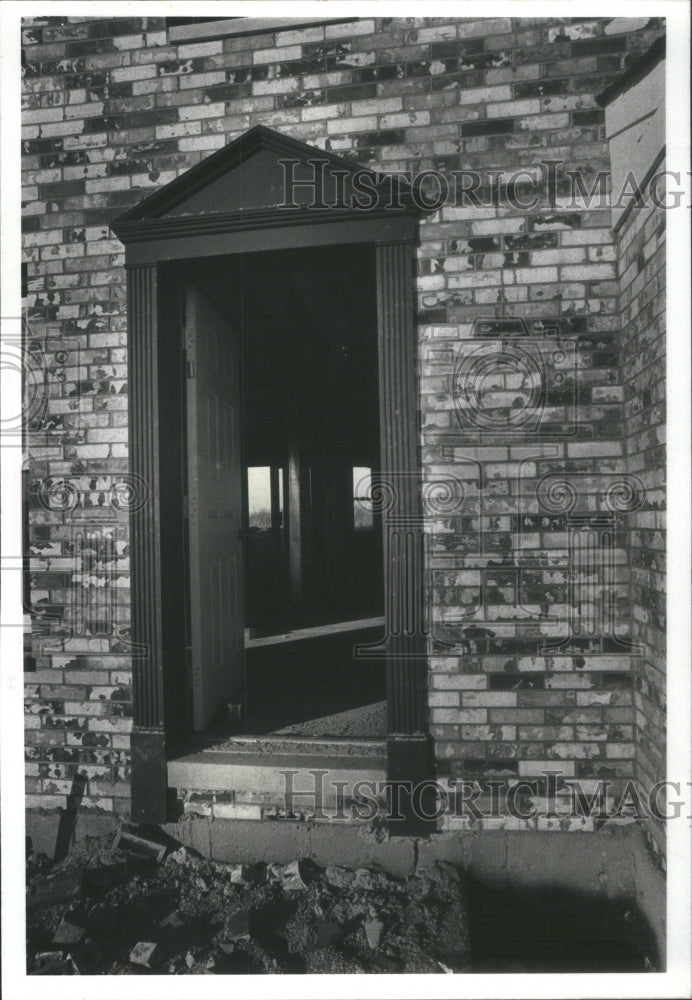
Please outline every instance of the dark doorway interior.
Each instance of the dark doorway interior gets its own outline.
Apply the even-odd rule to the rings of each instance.
[[[371,480],[379,469],[379,395],[374,253],[372,247],[350,246],[270,252],[207,259],[184,273],[225,314],[242,342],[242,420],[245,512],[244,574],[246,649],[245,687],[232,695],[245,706],[239,726],[251,735],[297,726],[304,736],[349,733],[355,738],[383,735],[382,710],[365,710],[363,718],[335,718],[383,701],[386,696],[383,661],[353,657],[355,643],[376,641],[382,629],[371,624],[383,614],[382,525],[369,497]],[[371,629],[343,628],[346,622],[367,622]],[[268,645],[256,641],[275,636]],[[327,719],[311,727],[310,720]]]

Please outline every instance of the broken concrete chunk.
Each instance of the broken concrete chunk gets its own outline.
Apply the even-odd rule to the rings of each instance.
[[[82,975],[89,974],[89,970],[86,962],[82,956],[75,955],[68,953],[65,960],[70,969],[70,974],[75,975]]]
[[[66,961],[61,950],[36,954],[33,974],[38,975],[66,975],[73,974],[72,964]]]
[[[384,924],[377,917],[372,917],[365,921],[364,925],[367,941],[370,948],[374,950],[378,948],[380,943],[384,928]]]
[[[75,918],[70,919],[67,915],[62,920],[53,938],[53,944],[62,945],[73,945],[79,943],[84,937],[86,932],[84,927],[75,922]]]
[[[129,959],[131,963],[151,968],[157,963],[159,956],[159,952],[158,945],[153,942],[138,942],[133,948],[130,953]]]
[[[27,904],[30,909],[62,902],[67,902],[80,896],[82,892],[82,871],[74,870],[37,878],[30,886],[28,891]]]
[[[185,922],[177,909],[169,914],[159,922],[159,927],[162,928],[166,927],[175,928],[183,926]]]
[[[308,884],[315,876],[315,867],[306,859],[292,861],[284,865],[270,863],[266,870],[266,876],[269,881],[280,882],[284,890],[289,891],[306,889]]]
[[[256,874],[250,865],[244,864],[238,864],[231,867],[230,878],[232,884],[243,885],[248,885],[259,880]]]
[[[224,941],[229,941],[248,940],[250,937],[249,924],[249,911],[245,908],[241,908],[232,912],[226,919],[224,924],[223,937]]]
[[[140,859],[149,859],[161,862],[166,852],[166,845],[149,837],[145,837],[126,828],[121,828],[116,834],[113,844],[113,850],[117,849],[133,857]]]
[[[332,885],[339,888],[346,888],[353,884],[356,877],[353,871],[342,866],[334,865],[330,865],[325,870],[324,874],[327,881]]]
[[[375,879],[372,873],[366,869],[356,869],[354,879],[354,884],[356,888],[370,890],[375,887]]]
[[[272,862],[267,865],[266,872],[266,877],[268,881],[273,882],[281,881],[282,875],[283,867],[276,863]]]
[[[195,959],[191,952],[188,951],[185,957],[185,963],[188,969],[192,969],[195,964]]]
[[[187,859],[187,852],[185,847],[181,846],[167,855],[166,862],[173,864],[184,864]]]
[[[307,884],[304,879],[301,863],[300,861],[294,861],[285,866],[281,875],[282,884],[284,889],[288,891],[302,890],[307,888]]]

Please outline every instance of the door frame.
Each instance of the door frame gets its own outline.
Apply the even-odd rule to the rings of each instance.
[[[160,265],[221,255],[357,243],[371,245],[375,250],[381,457],[381,476],[391,500],[384,522],[384,556],[387,717],[387,780],[416,785],[433,777],[433,757],[427,722],[427,645],[420,619],[424,589],[417,350],[414,304],[415,248],[418,242],[419,211],[409,206],[399,211],[300,213],[289,221],[275,209],[276,225],[271,226],[265,212],[254,227],[252,218],[227,219],[222,228],[214,215],[194,217],[194,235],[190,234],[190,216],[114,224],[112,228],[126,245],[128,329],[130,463],[133,474],[146,486],[146,500],[131,511],[130,530],[132,622],[133,668],[133,703],[131,812],[135,822],[161,823],[171,818],[172,806],[166,771],[171,724],[167,707],[162,606],[163,583],[161,533],[162,508],[161,445],[165,422],[159,419],[161,366],[166,344]],[[404,787],[399,802],[404,820],[396,827],[400,833],[430,832],[430,824],[416,816]],[[393,536],[410,539],[407,544],[392,544]]]

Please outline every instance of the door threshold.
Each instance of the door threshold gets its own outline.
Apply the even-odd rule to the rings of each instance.
[[[296,629],[271,635],[254,638],[250,637],[251,629],[245,629],[245,648],[249,649],[302,640],[317,637],[352,631],[364,630],[384,625],[384,616],[354,620]]]
[[[216,738],[203,734],[189,737],[173,754],[173,759],[202,754],[206,756],[234,755],[255,756],[259,759],[269,756],[308,756],[323,754],[339,756],[346,760],[351,757],[378,757],[386,754],[386,739],[366,739],[362,740],[334,737],[308,737],[266,734],[254,736],[248,735],[232,735]]]
[[[383,752],[386,747],[386,739],[361,740],[344,738],[312,737],[266,734],[257,736],[246,735],[240,736],[230,736],[219,744],[205,746],[205,752],[230,752],[234,747],[242,748],[245,752],[254,749],[259,751],[270,745],[277,748],[276,753],[296,753],[295,747],[304,748],[305,752],[316,752],[316,748],[332,747],[336,749],[348,749],[358,753],[372,751]]]

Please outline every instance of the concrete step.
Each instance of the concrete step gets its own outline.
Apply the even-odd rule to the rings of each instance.
[[[169,787],[177,789],[185,813],[229,819],[260,819],[272,816],[299,815],[329,819],[350,806],[359,792],[373,799],[386,781],[386,755],[382,752],[358,753],[357,745],[351,744],[325,752],[311,752],[308,746],[303,751],[258,753],[250,746],[246,751],[204,750],[192,751],[169,761],[167,767]]]

